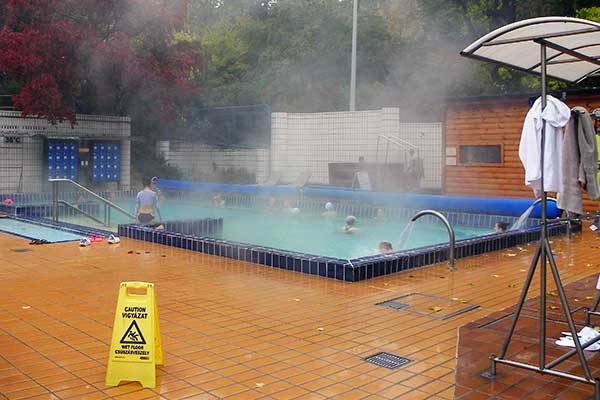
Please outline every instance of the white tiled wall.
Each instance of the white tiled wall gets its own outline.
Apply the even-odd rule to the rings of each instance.
[[[119,185],[119,190],[129,190],[131,187],[131,140],[121,140],[120,143],[121,147],[120,152],[121,150],[120,159],[121,159],[120,170],[121,175]]]
[[[124,138],[130,136],[130,127],[131,121],[129,117],[122,117],[110,116],[77,114],[77,123],[73,126],[67,121],[53,125],[44,119],[29,117],[23,118],[20,112],[16,111],[0,111],[0,131],[3,135],[18,134],[39,134],[50,137],[79,138]]]
[[[20,112],[10,111],[0,111],[0,193],[29,192],[42,192],[46,187],[47,176],[45,172],[46,159],[44,159],[43,136],[54,139],[77,139],[118,140],[121,144],[121,176],[120,189],[129,189],[130,182],[130,121],[128,117],[99,116],[91,115],[77,115],[77,124],[73,126],[68,122],[53,125],[44,119],[32,118],[23,118]],[[19,137],[22,143],[5,143],[4,137]]]
[[[44,169],[43,158],[43,141],[41,138],[21,137],[21,143],[4,143],[4,139],[0,136],[0,193],[31,192],[36,192],[41,191],[41,183],[40,178],[43,174]]]
[[[181,141],[165,141],[157,143],[157,149],[169,164],[176,166],[181,170],[184,175],[184,179],[192,179],[195,177],[203,175],[210,175],[213,168],[213,161],[219,169],[233,168],[243,168],[251,173],[255,173],[259,182],[264,181],[268,175],[268,167],[269,149],[217,149],[198,143],[192,143]]]
[[[418,148],[425,165],[425,177],[421,184],[425,188],[441,188],[442,132],[442,123],[400,122],[399,108],[384,108],[379,110],[349,112],[305,113],[272,113],[271,150],[235,149],[222,150],[210,148],[205,145],[176,141],[157,143],[157,149],[170,163],[180,168],[186,177],[193,177],[199,171],[211,171],[213,161],[221,168],[245,168],[257,174],[259,182],[265,180],[273,172],[281,173],[282,182],[294,183],[303,171],[308,170],[312,172],[310,183],[328,184],[328,162],[357,162],[362,155],[368,163],[385,162],[386,140],[377,137],[384,136],[406,142]],[[405,162],[407,145],[401,149],[391,143],[388,148],[388,162]]]
[[[406,151],[392,144],[386,147],[387,139],[380,138],[378,143],[378,137],[383,136],[407,142],[418,148],[425,165],[425,177],[422,183],[422,187],[435,188],[441,187],[441,159],[442,127],[441,123],[414,123],[400,122],[398,108],[384,108],[380,110],[366,111],[303,114],[281,113],[274,113],[272,120],[272,133],[271,166],[272,170],[281,172],[283,179],[292,182],[304,169],[312,170],[311,182],[328,184],[328,162],[357,162],[362,155],[367,163],[381,163],[385,161],[385,152],[388,148],[388,162],[405,162]]]

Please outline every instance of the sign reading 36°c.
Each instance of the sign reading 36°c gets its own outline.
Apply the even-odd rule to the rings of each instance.
[[[119,294],[115,316],[106,379],[106,385],[111,386],[116,386],[122,381],[139,381],[144,387],[155,388],[155,366],[163,364],[163,358],[154,288],[153,283],[137,282],[122,282],[120,285]]]

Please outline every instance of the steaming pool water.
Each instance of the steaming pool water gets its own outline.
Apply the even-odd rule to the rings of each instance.
[[[160,209],[163,220],[175,220],[198,219],[210,217],[222,217],[224,222],[222,235],[215,238],[308,254],[347,259],[351,259],[378,254],[378,243],[382,241],[390,241],[396,250],[402,250],[397,248],[401,233],[407,224],[408,220],[378,221],[373,219],[359,218],[357,225],[360,229],[356,234],[346,234],[342,232],[345,216],[340,216],[334,219],[326,219],[312,215],[292,215],[280,212],[267,213],[263,210],[223,208],[215,208],[198,203],[170,200],[161,205]],[[417,221],[409,237],[402,249],[418,248],[448,242],[448,234],[445,226],[440,223],[427,223],[423,221]],[[493,233],[489,229],[454,226],[457,241]],[[133,201],[118,201],[121,207],[132,212],[135,208]],[[71,218],[66,221],[90,226],[89,221],[81,218]],[[113,225],[131,222],[113,214]]]

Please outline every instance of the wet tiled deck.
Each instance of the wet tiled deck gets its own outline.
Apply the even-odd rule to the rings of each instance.
[[[497,365],[497,377],[492,380],[482,377],[481,373],[490,369],[490,362],[486,359],[492,354],[498,354],[501,346],[512,323],[515,307],[510,307],[460,328],[458,347],[457,382],[456,399],[511,399],[515,398],[532,400],[543,399],[592,399],[594,386],[583,384],[573,384],[572,381],[547,375],[541,376],[534,372],[503,365]],[[506,359],[534,365],[539,365],[539,297],[526,301],[507,354]],[[547,317],[546,364],[568,352],[570,348],[556,346],[555,341],[562,336],[561,332],[570,331],[559,299],[555,291],[549,291],[547,298]],[[595,292],[597,273],[589,277],[567,285],[565,289],[571,311],[582,304],[589,305]],[[584,376],[578,359],[575,355],[554,369],[577,376]],[[584,351],[592,377],[600,377],[600,358],[596,352]],[[578,331],[585,325],[585,315],[583,309],[573,313]],[[600,321],[598,317],[592,316],[591,321],[593,325],[598,325]],[[537,285],[532,290],[539,290]]]
[[[96,399],[107,398],[130,399],[160,398],[169,399],[326,399],[454,399],[457,328],[515,304],[532,254],[532,247],[517,248],[457,262],[458,271],[451,273],[442,265],[351,284],[128,240],[114,246],[103,243],[80,249],[76,243],[36,246],[11,236],[0,236],[0,399]],[[156,389],[143,389],[137,382],[111,388],[103,385],[119,282],[135,280],[155,282],[166,366],[159,368]],[[598,272],[596,237],[588,232],[569,241],[554,239],[563,280],[568,284]],[[362,358],[385,351],[414,360],[395,371],[365,363]],[[375,304],[402,297],[410,306],[395,311]],[[444,318],[473,304],[469,311]]]

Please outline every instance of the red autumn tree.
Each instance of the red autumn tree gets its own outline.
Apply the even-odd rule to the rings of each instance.
[[[174,35],[185,19],[186,0],[3,0],[0,5],[0,71],[19,85],[20,91],[13,98],[14,106],[25,115],[43,117],[54,123],[65,119],[75,123],[75,111],[118,114],[147,113],[150,104],[153,111],[149,118],[174,119],[182,105],[189,101],[198,90],[191,81],[200,64],[197,47],[175,42]]]

